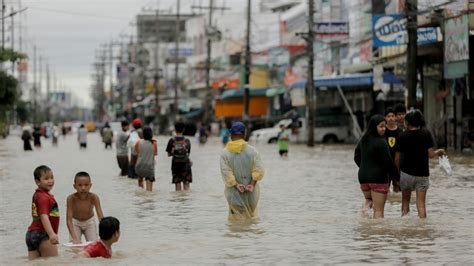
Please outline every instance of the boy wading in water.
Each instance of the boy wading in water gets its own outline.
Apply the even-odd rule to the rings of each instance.
[[[395,147],[398,136],[402,131],[398,128],[397,122],[397,118],[394,109],[393,109],[389,107],[385,111],[385,115],[386,127],[385,131],[384,136],[389,148],[391,157],[393,161],[395,158]],[[399,182],[396,180],[389,180],[392,182],[393,186],[393,191],[396,192],[400,192],[399,186]],[[389,184],[390,186],[390,181]]]
[[[220,158],[220,164],[221,174],[225,184],[225,194],[229,207],[229,220],[235,220],[253,218],[257,218],[257,208],[260,191],[257,182],[261,180],[264,175],[264,171],[260,157],[255,148],[247,144],[244,139],[246,130],[244,125],[240,122],[235,122],[230,129],[231,139],[222,152]]]
[[[57,236],[59,224],[59,212],[58,205],[53,196],[50,192],[54,185],[54,178],[52,170],[48,167],[44,165],[37,167],[34,171],[34,177],[36,184],[38,187],[33,195],[32,202],[32,216],[33,220],[27,231],[25,239],[28,250],[28,258],[31,260],[40,257],[49,257],[58,255],[58,236]]]
[[[183,136],[183,134],[185,127],[184,123],[178,121],[175,125],[176,136],[170,139],[167,146],[166,151],[169,157],[172,157],[172,183],[174,183],[176,191],[185,190],[189,190],[192,179],[191,162],[189,156],[191,149],[191,144],[189,140]],[[180,186],[182,182],[183,186]]]
[[[67,225],[73,244],[80,244],[82,235],[85,236],[86,241],[93,241],[98,239],[96,222],[95,222],[93,210],[95,208],[99,221],[103,218],[103,214],[100,203],[99,197],[95,194],[90,192],[91,186],[92,186],[91,179],[88,173],[84,172],[80,172],[75,175],[73,187],[78,191],[68,196],[67,201]]]
[[[278,143],[279,153],[281,157],[288,157],[289,143],[289,135],[287,131],[286,132],[286,128],[284,125],[280,125],[280,129],[281,129],[280,133],[278,135]]]
[[[112,244],[118,241],[120,237],[120,224],[119,220],[114,217],[104,217],[99,224],[99,230],[100,240],[97,240],[87,245],[79,254],[80,257],[86,257],[93,258],[97,257],[110,258],[112,257]]]

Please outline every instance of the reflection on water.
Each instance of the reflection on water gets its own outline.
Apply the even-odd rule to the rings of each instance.
[[[261,235],[265,233],[265,230],[258,225],[258,218],[254,218],[256,219],[250,219],[246,221],[239,220],[235,221],[228,221],[227,224],[228,232],[223,236],[234,238],[241,238],[244,236],[254,235],[256,236]]]
[[[116,216],[121,222],[121,240],[113,246],[114,256],[113,260],[94,260],[74,259],[74,250],[60,245],[60,257],[35,261],[35,265],[68,264],[195,264],[281,264],[285,265],[306,264],[359,264],[366,263],[389,264],[472,264],[474,239],[473,225],[474,213],[474,194],[473,157],[449,155],[454,171],[450,178],[442,175],[434,159],[431,163],[431,185],[427,195],[428,218],[424,221],[418,220],[413,197],[410,216],[400,217],[401,194],[394,193],[389,195],[385,210],[385,220],[375,220],[362,217],[360,212],[363,201],[357,179],[357,169],[353,161],[353,145],[321,145],[311,149],[304,146],[291,146],[288,160],[280,159],[275,145],[258,145],[266,170],[266,176],[260,184],[259,218],[251,221],[227,221],[228,208],[219,169],[219,154],[222,146],[219,140],[213,138],[204,146],[194,145],[192,154],[194,181],[189,192],[175,192],[171,179],[170,160],[163,151],[165,147],[159,144],[154,191],[149,193],[137,187],[137,181],[119,176],[114,151],[104,150],[97,134],[91,134],[87,150],[80,152],[74,135],[60,140],[57,149],[46,141],[41,151],[23,152],[21,139],[13,138],[0,141],[0,232],[0,265],[27,264],[24,234],[30,222],[30,200],[35,188],[32,172],[37,165],[46,164],[54,170],[56,182],[53,192],[59,204],[61,219],[59,235],[61,244],[69,240],[65,220],[67,195],[73,192],[72,184],[74,173],[84,170],[91,174],[93,186],[91,190],[99,195],[105,215]],[[158,143],[166,143],[167,139],[161,137]]]

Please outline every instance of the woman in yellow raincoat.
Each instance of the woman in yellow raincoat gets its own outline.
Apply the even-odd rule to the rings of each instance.
[[[240,122],[234,123],[229,131],[231,135],[231,141],[226,144],[226,146],[221,154],[220,161],[221,174],[225,184],[225,196],[229,205],[229,220],[237,220],[257,217],[257,208],[260,192],[257,182],[263,178],[264,172],[261,160],[259,155],[255,148],[247,144],[244,139],[245,133],[245,126]]]

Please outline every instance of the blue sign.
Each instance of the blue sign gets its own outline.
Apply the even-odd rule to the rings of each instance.
[[[179,51],[178,55],[181,57],[185,57],[193,55],[193,49],[191,48],[180,48]],[[169,55],[172,56],[176,56],[176,49],[174,48],[170,49],[169,50]]]
[[[372,22],[373,28],[373,46],[376,47],[393,46],[406,44],[408,39],[407,38],[407,32],[406,27],[407,21],[406,17],[399,14],[391,14],[387,15],[383,15],[373,16]],[[436,28],[431,27],[429,28],[421,28],[417,30],[418,45],[424,45],[437,42],[438,40],[438,33]]]
[[[417,44],[420,45],[424,45],[428,44],[435,43],[438,41],[438,33],[437,28],[431,27],[427,28],[421,28],[417,30]]]

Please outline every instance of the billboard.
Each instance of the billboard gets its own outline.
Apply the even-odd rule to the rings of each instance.
[[[469,58],[469,45],[468,22],[468,15],[464,15],[458,17],[446,20],[445,25],[445,62],[448,63],[457,61],[468,60]]]
[[[457,16],[461,14],[465,11],[468,10],[469,0],[418,0],[418,9],[420,10],[439,9],[443,9],[443,15],[448,18],[450,17]]]
[[[139,42],[154,42],[158,41],[164,43],[175,42],[176,38],[176,15],[170,14],[166,14],[158,16],[154,14],[140,14],[136,16],[137,28],[137,36]],[[186,35],[186,20],[193,17],[193,15],[187,15],[181,14],[179,23],[180,35],[180,41],[185,41]]]
[[[402,45],[407,43],[407,32],[406,27],[407,21],[406,17],[405,17],[400,14],[389,14],[387,15],[379,15],[373,16],[372,22],[373,32],[373,43],[374,47],[394,46],[398,45]],[[417,32],[418,45],[424,45],[432,43],[436,43],[438,40],[438,29],[433,27],[426,28],[419,28]]]

